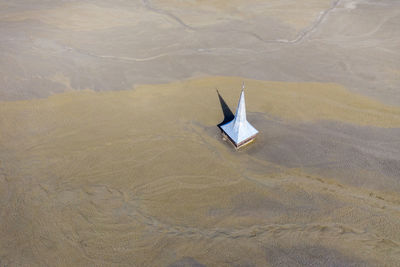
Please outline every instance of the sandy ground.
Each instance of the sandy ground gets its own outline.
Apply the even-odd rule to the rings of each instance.
[[[396,0],[325,1],[321,0],[293,1],[203,1],[44,1],[0,1],[0,266],[400,266],[400,258],[400,56],[396,49],[400,44],[400,5]],[[234,112],[243,80],[246,84],[246,98],[249,120],[260,132],[256,142],[238,152],[222,140],[217,125],[225,118],[219,101],[224,101]]]
[[[44,99],[1,103],[0,116],[2,153],[1,250],[4,264],[15,265],[144,265],[203,264],[207,266],[240,265],[353,265],[396,264],[399,260],[399,171],[400,129],[400,108],[395,108],[350,92],[335,84],[267,82],[246,80],[249,118],[261,132],[257,142],[237,153],[228,143],[222,141],[217,124],[224,119],[215,86],[229,106],[234,107],[242,78],[217,77],[184,81],[169,84],[140,86],[130,91],[96,93],[91,91],[65,93]]]
[[[399,53],[400,3],[394,0],[375,1],[367,0],[350,0],[330,1],[326,0],[284,1],[270,0],[232,1],[222,6],[220,1],[156,1],[152,0],[132,1],[34,1],[0,1],[0,37],[1,79],[0,97],[4,100],[28,99],[34,97],[42,97],[69,90],[69,86],[76,90],[89,88],[97,91],[130,89],[137,84],[161,83],[205,75],[241,76],[261,80],[284,81],[332,82],[342,84],[352,91],[373,97],[393,105],[400,103],[400,96],[396,91],[400,84],[400,57]],[[54,79],[55,75],[69,79],[70,85]]]

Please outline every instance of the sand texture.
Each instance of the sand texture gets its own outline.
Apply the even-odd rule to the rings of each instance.
[[[383,144],[369,135],[400,135],[398,109],[353,93],[336,84],[266,82],[230,77],[211,77],[167,84],[138,86],[135,90],[99,93],[88,91],[66,93],[39,100],[3,102],[0,109],[0,118],[2,154],[1,243],[2,261],[10,265],[114,265],[193,266],[268,265],[349,265],[354,266],[387,264],[394,266],[399,260],[400,247],[399,172],[399,139]],[[226,103],[234,109],[242,80],[246,81],[249,119],[262,132],[256,142],[243,150],[236,153],[229,143],[223,141],[216,125],[224,119],[215,86]],[[309,103],[308,109],[301,103]]]
[[[400,266],[400,2],[396,0],[184,0],[35,0],[0,0],[0,266],[297,266]],[[246,85],[247,119],[260,133],[252,144],[238,151],[222,138],[218,125],[231,119],[235,111],[243,80]]]

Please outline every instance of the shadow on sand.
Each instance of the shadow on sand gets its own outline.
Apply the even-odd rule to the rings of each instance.
[[[217,92],[221,107],[224,116],[224,120],[216,126],[218,126],[219,127],[234,119],[234,115],[231,110],[222,97],[217,88]]]

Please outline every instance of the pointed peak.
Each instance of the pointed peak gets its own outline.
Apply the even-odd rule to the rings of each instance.
[[[247,120],[246,119],[246,112],[245,101],[244,92],[242,89],[239,100],[235,115],[234,122],[234,127],[238,132],[241,127],[241,125],[245,124]]]
[[[245,101],[244,90],[245,86],[243,81],[242,85],[242,89],[239,100],[234,119],[230,122],[221,126],[221,128],[227,135],[232,140],[236,147],[238,147],[249,141],[253,139],[258,132],[251,124],[247,122],[246,113]]]

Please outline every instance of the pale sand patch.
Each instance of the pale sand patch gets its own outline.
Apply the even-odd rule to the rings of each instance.
[[[103,6],[87,3],[77,3],[67,3],[57,7],[38,10],[34,10],[8,13],[1,16],[1,21],[21,21],[29,19],[33,19],[64,29],[80,31],[84,31],[108,29],[114,27],[126,25],[134,26],[140,23],[154,19],[154,15],[142,11],[144,10],[139,8],[127,10],[120,8]]]
[[[48,80],[58,83],[62,84],[68,91],[72,91],[73,89],[71,85],[71,83],[70,79],[63,74],[59,72],[58,72],[53,75],[49,77],[48,76]]]

